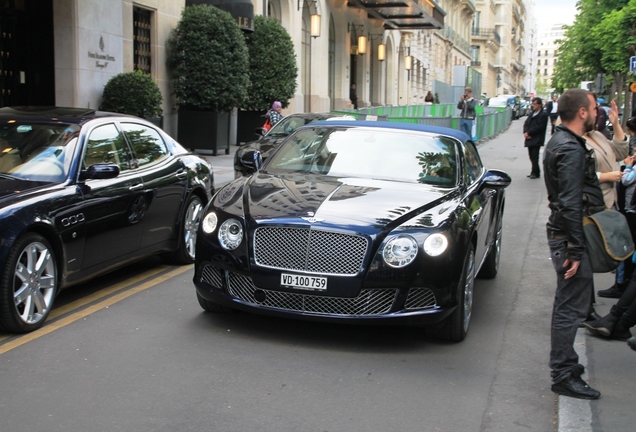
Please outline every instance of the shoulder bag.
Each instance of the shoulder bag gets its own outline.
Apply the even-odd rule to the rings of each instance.
[[[616,269],[621,262],[629,258],[634,252],[634,245],[630,229],[624,215],[616,210],[606,209],[583,218],[583,228],[586,246],[591,262],[593,272],[598,273],[605,273]]]

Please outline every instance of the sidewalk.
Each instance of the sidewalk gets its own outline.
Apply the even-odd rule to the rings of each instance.
[[[580,329],[577,338],[577,349],[586,368],[584,378],[594,388],[603,393],[598,401],[587,401],[559,396],[559,432],[608,431],[631,431],[635,429],[636,416],[634,412],[634,402],[636,398],[636,387],[634,383],[636,360],[636,352],[630,349],[625,342],[606,340],[589,335],[584,329]],[[595,274],[595,291],[611,287],[614,282],[614,274]],[[617,299],[602,298],[597,296],[595,308],[600,315],[605,316]]]
[[[636,398],[636,387],[634,383],[636,371],[636,352],[630,349],[625,342],[605,340],[590,336],[584,329],[580,329],[577,336],[576,347],[581,363],[586,366],[586,372],[583,378],[594,388],[603,393],[598,401],[589,401],[560,396],[555,396],[557,403],[557,425],[555,430],[559,432],[625,432],[635,430],[636,414],[634,414],[634,402]],[[233,159],[238,146],[230,146],[229,154],[214,156],[201,154],[213,167],[216,191],[234,179]],[[614,281],[614,274],[595,274],[595,287],[597,291],[611,286]],[[596,311],[603,316],[608,313],[611,307],[617,300],[601,298],[596,296]],[[549,384],[549,372],[546,357],[546,384]],[[549,343],[549,335],[546,335],[546,342]]]

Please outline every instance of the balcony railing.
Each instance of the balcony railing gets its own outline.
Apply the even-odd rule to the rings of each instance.
[[[472,31],[472,36],[477,37],[490,39],[491,38],[499,45],[501,45],[501,38],[499,34],[496,30],[492,29],[482,28],[473,28]]]
[[[470,51],[470,43],[461,36],[456,32],[446,25],[445,25],[443,29],[436,30],[438,34],[442,35],[444,37],[448,40],[452,42],[456,47],[462,50],[467,53],[471,52]]]
[[[471,66],[478,67],[482,66],[481,65],[481,61],[475,60],[471,60]]]

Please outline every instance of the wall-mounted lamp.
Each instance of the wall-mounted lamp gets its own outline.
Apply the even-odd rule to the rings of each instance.
[[[405,58],[404,62],[405,64],[405,68],[408,72],[409,71],[412,69],[413,63],[413,57],[410,55],[406,55]]]
[[[383,62],[386,58],[386,45],[380,42],[378,46],[377,55],[378,60]],[[375,40],[379,39],[380,41],[382,40],[384,35],[382,33],[380,34],[371,34],[369,33],[367,38],[369,42],[373,42]]]
[[[378,47],[377,57],[379,61],[383,61],[386,60],[386,45],[384,44],[379,44]]]
[[[301,8],[301,2],[303,5],[303,7],[307,7],[310,11],[310,33],[311,37],[316,38],[321,35],[321,16],[318,12],[317,7],[317,0],[298,0],[297,9],[300,10]]]
[[[311,37],[315,38],[320,36],[321,32],[321,16],[318,14],[312,14],[311,17],[310,33]]]
[[[366,53],[367,38],[363,35],[362,35],[358,37],[358,54],[360,54],[361,55]]]

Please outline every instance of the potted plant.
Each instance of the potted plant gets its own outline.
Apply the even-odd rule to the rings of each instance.
[[[109,79],[104,88],[100,110],[108,111],[132,115],[147,119],[161,127],[162,101],[162,95],[157,85],[148,74],[146,74],[139,70],[131,72],[127,72],[118,74]]]
[[[209,5],[191,5],[184,8],[180,20],[168,39],[167,44],[168,51],[167,64],[171,78],[178,110],[178,139],[185,147],[210,150],[215,156],[220,149],[229,154],[229,113],[233,108],[241,106],[247,95],[248,75],[248,52],[243,35],[236,22],[229,13]]]
[[[262,16],[255,16],[254,21],[254,32],[244,34],[249,54],[249,84],[247,97],[242,105],[238,117],[238,141],[248,141],[254,138],[252,134],[255,128],[264,124],[263,113],[269,109],[274,101],[279,100],[285,108],[289,99],[293,97],[297,86],[297,72],[296,58],[292,39],[285,29],[277,20]]]

